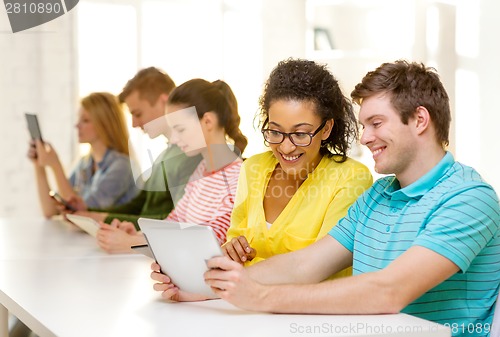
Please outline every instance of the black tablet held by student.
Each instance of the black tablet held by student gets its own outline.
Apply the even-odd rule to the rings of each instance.
[[[63,205],[66,209],[71,211],[74,212],[78,210],[70,204],[58,193],[52,190],[49,191],[49,196],[55,200],[59,203]]]
[[[39,140],[43,142],[41,131],[39,126],[38,119],[36,114],[26,113],[25,114],[25,115],[29,131],[32,139],[35,140]]]

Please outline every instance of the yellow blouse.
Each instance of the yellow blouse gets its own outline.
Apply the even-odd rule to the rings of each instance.
[[[302,184],[276,219],[269,228],[266,223],[263,205],[264,196],[271,175],[278,163],[272,152],[266,152],[248,158],[243,164],[240,173],[234,206],[231,218],[231,225],[227,234],[227,242],[235,237],[242,235],[246,237],[252,247],[256,249],[257,256],[245,265],[250,265],[275,255],[297,250],[305,247],[321,238],[346,214],[349,207],[373,182],[372,175],[366,166],[350,158],[342,163],[337,163],[331,158],[324,156],[317,167]]]

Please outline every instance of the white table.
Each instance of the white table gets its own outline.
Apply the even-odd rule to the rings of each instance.
[[[169,303],[160,299],[159,294],[151,289],[153,282],[149,277],[151,260],[145,256],[131,254],[109,255],[99,249],[93,238],[64,222],[35,219],[0,219],[0,337],[7,336],[7,317],[8,311],[15,315],[40,336],[82,337],[95,336],[142,336],[205,336],[230,337],[301,336],[432,336],[441,337],[450,336],[449,330],[443,326],[404,314],[356,316],[330,315],[277,315],[244,311],[220,300],[191,303]]]

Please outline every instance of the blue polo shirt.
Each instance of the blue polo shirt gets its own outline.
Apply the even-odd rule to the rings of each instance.
[[[450,326],[454,336],[488,336],[500,282],[500,208],[496,193],[473,168],[457,163],[449,152],[432,170],[406,188],[401,188],[397,179],[393,176],[381,178],[354,203],[346,216],[328,233],[353,253],[353,274],[359,274],[383,269],[411,246],[421,246],[430,249],[454,262],[460,271],[407,306],[402,312]]]

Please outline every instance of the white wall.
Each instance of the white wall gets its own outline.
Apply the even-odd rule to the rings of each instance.
[[[71,12],[42,26],[23,32],[12,34],[6,12],[0,8],[0,87],[1,117],[0,132],[2,140],[0,144],[0,216],[41,214],[37,199],[32,165],[26,156],[29,138],[23,112],[35,112],[39,114],[43,137],[56,146],[62,161],[70,164],[75,148],[75,137],[72,126],[76,118],[77,99],[75,95],[77,84],[73,39],[73,20]]]
[[[497,194],[500,193],[500,161],[499,138],[500,114],[498,106],[498,101],[500,90],[500,45],[497,41],[498,32],[500,31],[500,21],[498,15],[500,12],[500,2],[493,0],[482,0],[480,12],[479,53],[479,58],[475,60],[471,66],[478,74],[479,88],[479,105],[478,109],[474,111],[470,111],[469,119],[480,119],[480,138],[478,151],[480,151],[480,160],[477,166],[479,171],[489,183],[493,185],[497,191]],[[468,137],[466,133],[459,137]]]

